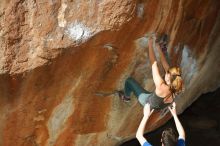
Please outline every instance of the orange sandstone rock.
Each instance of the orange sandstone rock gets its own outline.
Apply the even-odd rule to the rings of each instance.
[[[0,146],[29,146],[33,145],[48,146],[81,146],[85,145],[100,146],[108,146],[117,145],[128,139],[133,138],[142,115],[142,108],[134,97],[129,104],[123,103],[116,96],[100,97],[94,94],[98,91],[110,92],[116,89],[122,89],[124,81],[128,76],[132,76],[148,89],[152,91],[155,87],[152,81],[151,68],[148,60],[146,47],[147,41],[145,35],[150,32],[166,33],[171,37],[168,50],[172,63],[181,67],[185,84],[185,92],[177,98],[178,111],[182,112],[201,94],[213,90],[218,87],[220,82],[219,70],[220,14],[220,5],[219,1],[200,0],[202,1],[184,0],[173,1],[165,0],[97,0],[91,1],[43,0],[39,1],[31,0],[1,0],[0,5],[0,114]],[[165,123],[170,117],[169,113],[153,113],[146,131],[151,131]],[[177,48],[178,43],[183,43],[182,47]]]

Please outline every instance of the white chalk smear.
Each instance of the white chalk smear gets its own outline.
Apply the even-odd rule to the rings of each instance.
[[[72,39],[77,42],[83,42],[90,38],[92,35],[92,33],[88,27],[87,27],[83,24],[77,21],[75,21],[75,22],[69,25],[66,31],[67,35]]]

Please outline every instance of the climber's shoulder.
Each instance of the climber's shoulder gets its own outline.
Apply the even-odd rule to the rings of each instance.
[[[166,97],[169,93],[170,95],[170,91],[168,86],[167,86],[163,81],[160,85],[156,86],[155,92],[158,96],[162,97]]]

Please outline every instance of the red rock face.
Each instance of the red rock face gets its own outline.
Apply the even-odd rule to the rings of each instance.
[[[116,89],[122,89],[125,78],[131,75],[149,90],[153,90],[154,86],[147,54],[145,34],[151,32],[167,33],[170,37],[169,52],[172,63],[181,67],[185,84],[185,91],[177,100],[179,113],[186,108],[202,93],[213,90],[219,86],[219,52],[220,32],[219,15],[220,5],[219,1],[213,1],[203,0],[199,1],[185,0],[174,1],[164,0],[148,0],[144,1],[120,0],[77,1],[57,0],[42,1],[26,0],[16,0],[10,1],[2,0],[0,4],[0,113],[0,145],[7,146],[29,146],[33,145],[48,146],[75,146],[90,145],[94,146],[101,145],[117,145],[134,136],[142,115],[142,108],[135,98],[128,104],[121,102],[115,95],[103,97],[97,96],[95,92],[110,92]],[[150,131],[160,126],[169,119],[171,115],[158,112],[153,115],[146,130]],[[183,47],[177,48],[178,43],[183,43]]]

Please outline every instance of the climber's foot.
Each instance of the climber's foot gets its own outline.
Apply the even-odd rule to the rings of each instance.
[[[120,99],[124,102],[130,102],[131,98],[130,100],[130,97],[125,96],[124,92],[122,91],[117,91],[117,93]]]

